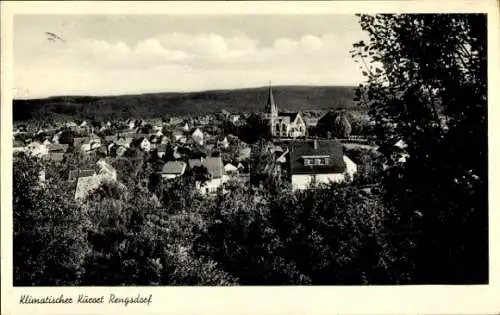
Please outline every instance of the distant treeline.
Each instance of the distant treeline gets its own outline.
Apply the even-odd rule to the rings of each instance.
[[[233,112],[258,112],[264,109],[267,98],[267,87],[242,89],[183,93],[164,93],[96,97],[90,96],[60,96],[41,99],[13,100],[13,121],[40,120],[95,119],[121,119],[133,117],[149,118],[154,117],[162,117],[166,115],[192,115],[219,112],[224,109]],[[332,87],[294,86],[285,86],[281,87],[273,87],[274,97],[280,111],[316,110],[337,109],[352,109],[355,105],[353,101],[354,93],[353,87],[336,86]]]

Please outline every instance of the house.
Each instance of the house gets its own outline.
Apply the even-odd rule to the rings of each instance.
[[[102,159],[95,163],[98,171],[90,170],[80,171],[78,174],[78,179],[76,188],[75,193],[75,201],[81,201],[86,198],[91,191],[98,188],[103,182],[117,181],[117,172],[106,160]],[[70,179],[76,174],[70,172]]]
[[[49,154],[44,156],[43,155],[43,159],[51,161],[57,163],[62,163],[64,159],[64,153],[62,152],[49,152]]]
[[[87,152],[92,151],[100,147],[101,146],[100,142],[95,141],[93,140],[89,140],[87,143],[83,143],[80,150],[83,152]]]
[[[227,138],[228,137],[224,137],[224,139],[223,140],[218,142],[218,146],[226,149],[229,147],[229,142]]]
[[[232,114],[234,115],[231,115],[229,120],[231,120],[229,121],[233,123],[233,124],[238,122],[240,119],[240,115],[236,114]]]
[[[122,156],[127,152],[128,148],[123,146],[118,146],[115,151],[115,155],[118,157],[121,157]]]
[[[61,152],[63,153],[68,151],[69,145],[65,144],[52,143],[52,144],[47,145],[48,150],[52,153],[53,152]]]
[[[132,143],[133,139],[134,138],[129,137],[127,138],[123,137],[119,137],[117,141],[116,140],[116,145],[121,146],[128,148],[129,148],[131,143]]]
[[[172,140],[179,143],[184,144],[187,142],[187,138],[182,131],[176,130],[175,129],[172,133]]]
[[[157,148],[157,153],[159,158],[163,158],[163,157],[165,154],[167,150],[167,144],[159,144]]]
[[[73,142],[73,146],[76,148],[81,148],[81,145],[88,142],[89,140],[89,138],[87,137],[74,137]]]
[[[188,131],[190,130],[189,124],[187,122],[183,125],[182,129],[187,132]]]
[[[307,127],[300,111],[293,113],[280,113],[274,99],[271,85],[269,88],[268,100],[266,106],[266,110],[265,119],[267,120],[270,127],[271,134],[275,137],[290,138],[304,137],[307,131]]]
[[[151,149],[151,144],[147,137],[140,137],[142,138],[138,138],[133,141],[132,144],[133,145],[138,148],[146,152],[149,152]]]
[[[25,152],[27,149],[24,142],[19,140],[14,140],[13,143],[13,153],[20,152]]]
[[[250,147],[246,147],[239,150],[238,161],[242,161],[250,159],[252,150],[251,149]]]
[[[74,122],[72,121],[68,122],[64,125],[68,128],[74,129],[75,128],[79,126]]]
[[[52,140],[53,143],[59,143],[59,140],[62,134],[62,131],[57,132],[53,137]]]
[[[194,142],[199,143],[197,144],[203,145],[204,137],[204,135],[202,131],[198,128],[196,128],[194,132],[193,132],[191,136]]]
[[[309,188],[311,184],[329,183],[330,182],[339,183],[347,180],[352,179],[357,170],[357,165],[347,157],[343,155],[343,148],[341,142],[336,140],[315,140],[311,141],[293,141],[289,146],[289,166],[290,178],[292,185],[292,189],[297,190]]]
[[[104,179],[116,181],[117,179],[117,173],[115,169],[104,159],[100,159],[96,164],[98,169],[97,175],[101,177],[101,179]]]
[[[224,167],[224,171],[225,171],[227,175],[232,176],[237,175],[239,172],[239,168],[230,163],[227,163]]]
[[[210,179],[203,183],[197,182],[196,185],[197,188],[201,194],[211,194],[217,192],[218,189],[222,187],[224,183],[228,181],[228,177],[225,172],[223,163],[221,157],[207,157],[209,158],[194,159],[190,159],[188,162],[190,169],[199,166],[204,166],[207,170]]]
[[[187,167],[186,163],[182,161],[168,161],[163,167],[161,173],[162,178],[167,179],[172,179],[183,175],[184,174]]]
[[[86,177],[93,176],[97,174],[95,169],[91,168],[87,168],[89,169],[83,169],[71,170],[69,173],[68,177],[68,181],[74,181],[78,179],[80,177]]]
[[[47,146],[37,141],[33,142],[31,142],[27,147],[27,152],[31,155],[37,157],[42,157],[48,155],[49,153]]]
[[[74,196],[75,200],[80,202],[84,200],[89,194],[92,191],[96,189],[101,185],[101,181],[99,177],[96,175],[92,175],[94,176],[90,176],[80,177],[78,178]]]
[[[130,130],[132,130],[136,128],[136,121],[131,119],[127,120],[127,123]]]
[[[104,137],[104,142],[108,143],[113,142],[119,141],[118,140],[118,136],[116,135],[109,135]]]
[[[221,112],[224,117],[226,117],[226,118],[230,116],[231,114],[228,110],[224,109],[222,109]]]

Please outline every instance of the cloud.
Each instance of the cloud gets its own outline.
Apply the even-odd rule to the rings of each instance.
[[[22,59],[15,60],[16,88],[56,94],[57,90],[79,91],[83,90],[108,92],[118,90],[162,90],[206,89],[253,85],[259,82],[263,84],[270,79],[277,84],[345,84],[349,82],[356,84],[361,78],[355,65],[351,60],[348,52],[353,42],[361,39],[351,35],[338,36],[331,34],[308,34],[295,38],[278,38],[267,46],[255,39],[242,34],[225,37],[219,34],[207,32],[195,34],[181,33],[168,33],[127,43],[123,41],[109,42],[103,40],[84,38],[69,41],[63,45],[55,46],[44,46],[43,58],[30,51],[29,45],[20,46]],[[41,79],[51,83],[41,86],[36,86]]]

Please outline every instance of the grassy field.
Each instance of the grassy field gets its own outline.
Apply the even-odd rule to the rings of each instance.
[[[13,114],[15,122],[33,119],[112,119],[136,117],[141,118],[161,117],[165,115],[190,115],[219,112],[223,109],[233,112],[256,112],[263,111],[267,98],[267,87],[210,91],[184,93],[164,93],[96,97],[90,96],[61,96],[42,99],[14,100],[13,105]],[[337,86],[278,86],[273,88],[275,100],[281,111],[345,109],[354,109],[355,105],[352,100],[354,94],[353,87]]]

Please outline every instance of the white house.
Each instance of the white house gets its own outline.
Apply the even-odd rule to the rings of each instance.
[[[218,143],[220,147],[224,148],[228,148],[229,146],[229,142],[227,138],[228,137],[224,137],[224,139]]]
[[[143,151],[148,152],[151,150],[151,145],[150,141],[146,138],[144,137],[140,143],[139,146]]]
[[[172,179],[183,175],[187,167],[186,163],[182,161],[169,161],[164,165],[162,170],[161,173],[162,178],[167,179]]]
[[[238,167],[237,167],[230,163],[228,163],[224,166],[224,170],[226,174],[231,175],[236,175],[239,171]]]
[[[189,131],[190,128],[188,123],[186,122],[183,127],[182,129],[185,131]]]
[[[98,169],[98,173],[92,172],[94,171],[79,172],[78,171],[79,175],[75,192],[75,201],[81,201],[86,198],[91,191],[98,188],[102,183],[117,180],[117,173],[115,169],[104,160],[100,159],[96,164]]]
[[[129,129],[131,130],[135,129],[136,124],[135,120],[130,120],[128,121]]]
[[[316,140],[312,141],[295,141],[290,144],[289,151],[289,159],[292,189],[294,190],[309,189],[311,185],[325,183],[339,183],[347,180],[351,180],[357,171],[357,165],[347,157],[343,155],[343,148],[341,143],[336,140]]]
[[[196,186],[200,193],[204,195],[216,193],[218,189],[222,187],[229,179],[225,172],[223,163],[221,157],[210,157],[203,159],[192,159],[188,161],[189,166],[191,169],[197,166],[203,166],[207,169],[210,179],[203,183],[197,182]]]
[[[100,142],[91,140],[86,143],[83,143],[81,146],[81,151],[83,152],[87,152],[98,148],[101,146]]]
[[[192,140],[201,145],[203,145],[204,137],[204,135],[202,131],[198,128],[196,128],[194,132],[192,134]]]
[[[62,133],[62,131],[61,131],[57,133],[53,136],[52,141],[54,143],[59,143],[59,140]]]
[[[49,154],[49,151],[47,146],[39,142],[31,142],[27,147],[27,152],[31,155],[37,157],[41,157],[45,156]]]

